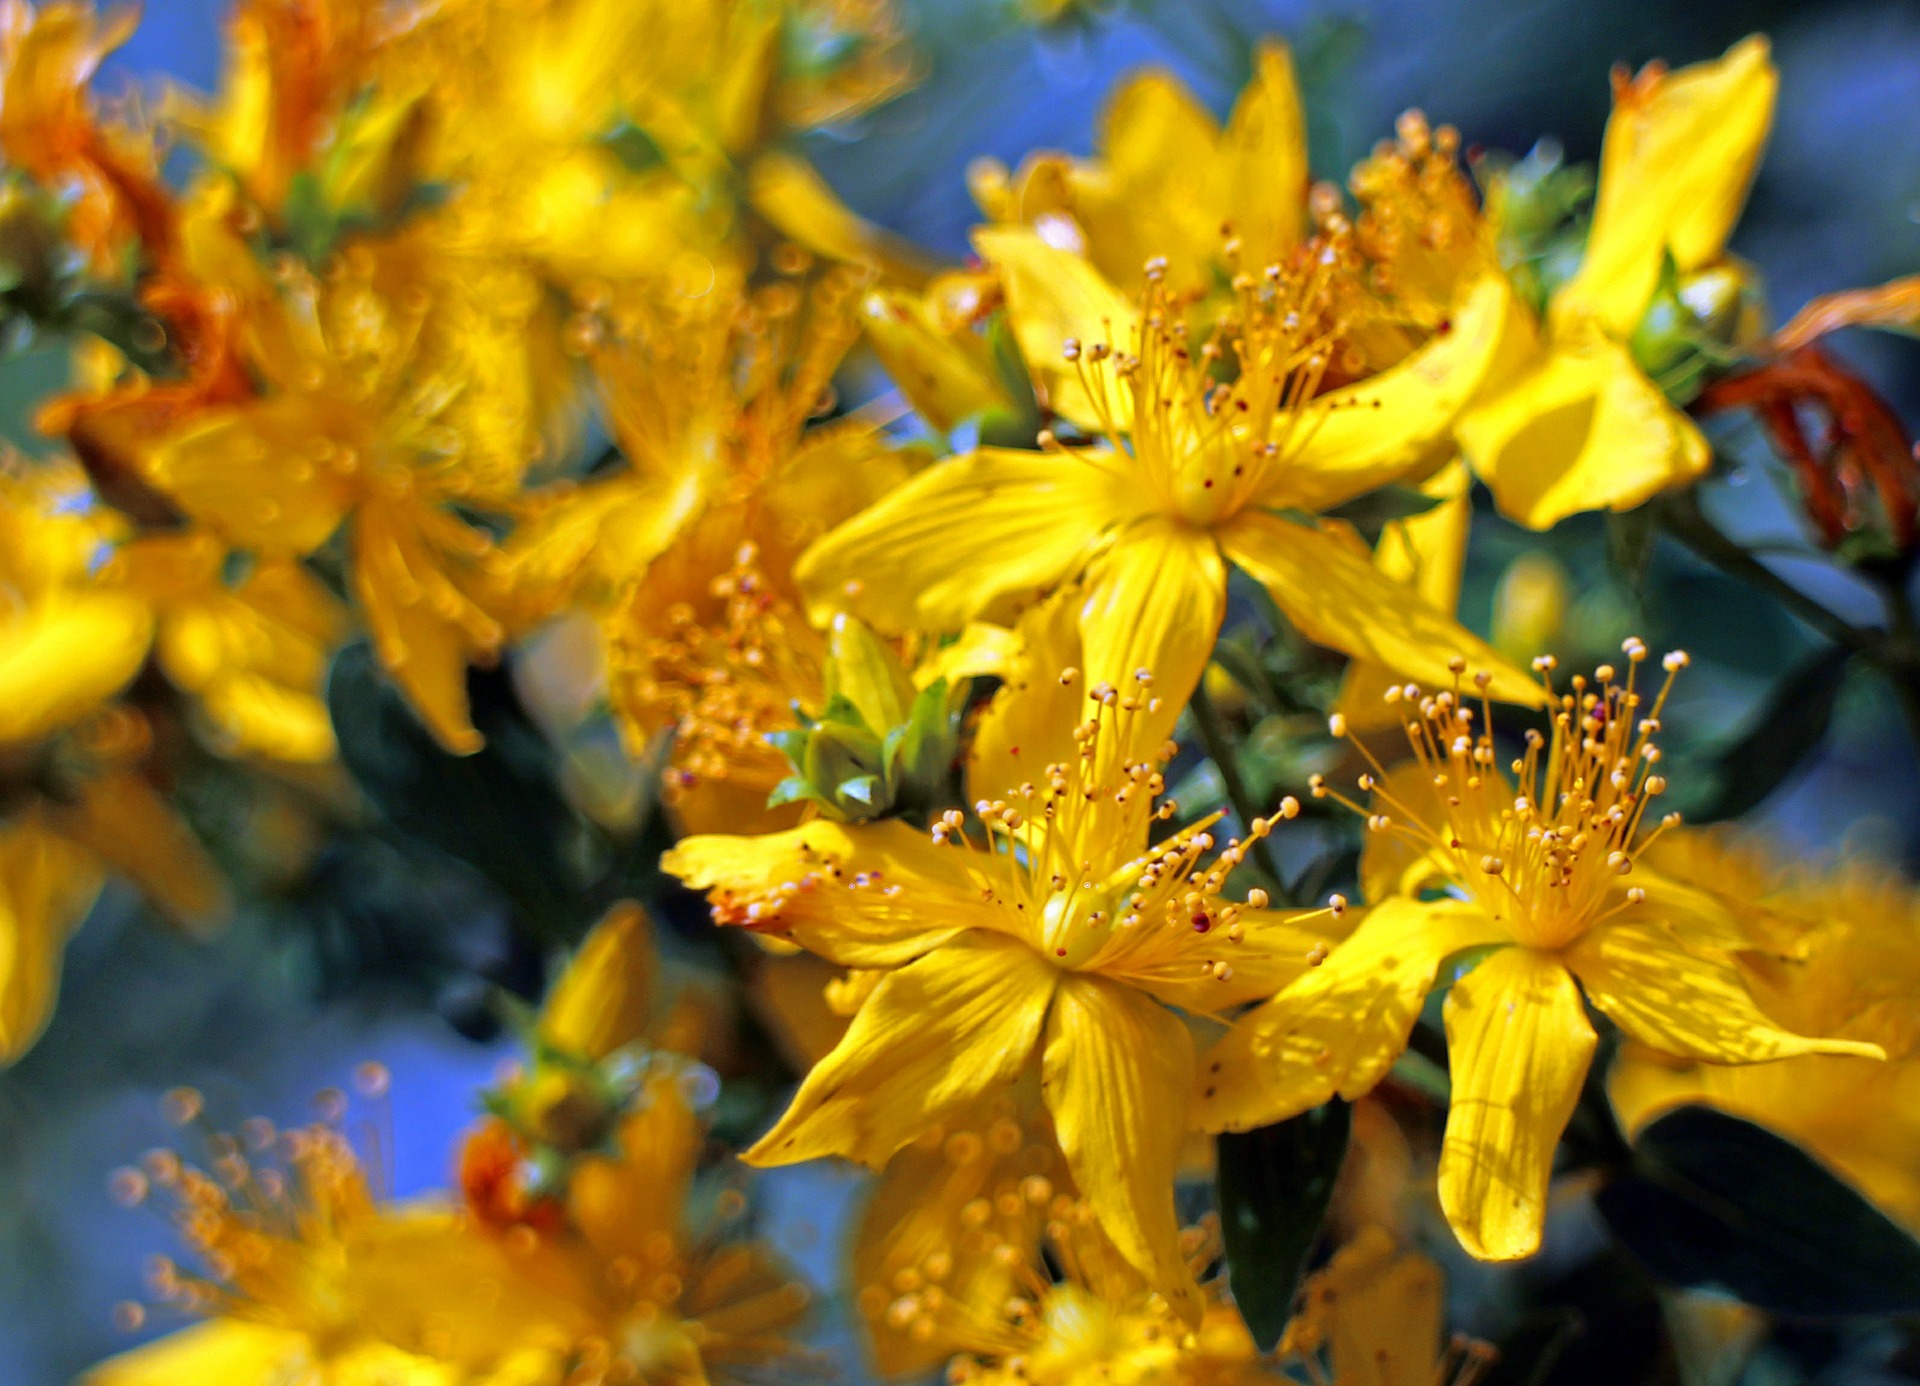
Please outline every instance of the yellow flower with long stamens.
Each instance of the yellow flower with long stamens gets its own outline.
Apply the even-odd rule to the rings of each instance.
[[[1488,395],[1462,416],[1457,434],[1475,469],[1490,485],[1503,513],[1541,530],[1580,510],[1628,509],[1704,473],[1711,451],[1697,427],[1673,405],[1635,357],[1632,342],[1661,286],[1664,265],[1674,268],[1681,303],[1689,304],[1690,281],[1719,266],[1770,126],[1777,83],[1766,39],[1755,36],[1738,43],[1720,59],[1671,72],[1655,64],[1631,80],[1616,73],[1614,109],[1604,138],[1595,209],[1579,270],[1553,293],[1538,328],[1517,333],[1515,366],[1492,379]]]
[[[933,466],[811,547],[794,571],[819,611],[847,607],[883,631],[956,630],[973,618],[1004,616],[1071,577],[1086,576],[1081,622],[1088,682],[1125,687],[1134,669],[1151,664],[1160,679],[1164,732],[1198,680],[1223,619],[1229,560],[1256,578],[1306,637],[1406,674],[1442,673],[1445,650],[1469,649],[1495,672],[1495,696],[1537,704],[1538,687],[1417,594],[1380,574],[1350,531],[1315,514],[1419,468],[1480,381],[1506,310],[1507,290],[1498,276],[1485,276],[1451,329],[1392,369],[1354,387],[1321,390],[1336,335],[1326,324],[1332,272],[1316,259],[1294,273],[1242,279],[1236,316],[1214,336],[1196,338],[1182,322],[1178,301],[1156,286],[1138,315],[1083,261],[1020,230],[992,229],[976,239],[1005,282],[1010,312],[1027,359],[1062,362],[1051,389],[1055,407],[1105,439],[1037,453],[988,448]]]
[[[710,895],[716,920],[790,940],[841,965],[881,972],[839,1045],[812,1070],[787,1112],[745,1157],[754,1164],[783,1164],[838,1154],[878,1168],[912,1140],[1036,1067],[1069,1171],[1122,1255],[1190,1322],[1198,1322],[1202,1301],[1180,1250],[1172,1193],[1194,1078],[1192,1037],[1171,1008],[1209,1016],[1272,994],[1301,971],[1324,932],[1310,915],[1268,911],[1262,892],[1232,904],[1221,893],[1251,844],[1234,840],[1209,864],[1216,841],[1203,823],[1152,844],[1149,829],[1174,811],[1157,800],[1167,749],[1145,736],[1167,716],[1144,669],[1121,690],[1095,686],[1086,718],[1036,697],[1012,700],[1025,722],[1002,718],[1007,756],[970,774],[981,829],[971,838],[961,813],[947,812],[927,834],[896,820],[848,827],[821,821],[762,838],[689,837],[663,858],[663,869]],[[1077,701],[1083,675],[1070,666],[1048,677]],[[1299,807],[1290,801],[1250,830],[1261,836]],[[1073,652],[1071,622],[1051,653]],[[1012,766],[1013,784],[993,768]]]
[[[1529,731],[1524,754],[1501,769],[1488,705],[1454,687],[1433,694],[1394,689],[1414,759],[1401,772],[1364,775],[1370,810],[1314,783],[1366,817],[1370,832],[1361,880],[1372,907],[1347,941],[1286,992],[1248,1014],[1204,1060],[1199,1118],[1210,1129],[1244,1129],[1283,1119],[1339,1095],[1350,1100],[1372,1089],[1402,1052],[1429,989],[1450,970],[1458,974],[1445,1005],[1453,1089],[1438,1178],[1441,1205],[1466,1250],[1486,1260],[1519,1259],[1538,1248],[1554,1149],[1580,1095],[1596,1040],[1581,995],[1629,1035],[1663,1052],[1724,1064],[1753,1064],[1807,1054],[1883,1055],[1876,1043],[1790,1034],[1763,1011],[1733,954],[1758,944],[1753,930],[1711,893],[1670,880],[1641,862],[1647,848],[1678,816],[1643,834],[1643,822],[1667,786],[1656,736],[1674,674],[1688,662],[1679,652],[1666,656],[1667,681],[1650,699],[1635,684],[1647,648],[1629,639],[1627,677],[1606,665],[1553,699],[1551,737]]]
[[[949,1364],[949,1379],[987,1386],[1087,1386],[1100,1381],[1127,1385],[1218,1386],[1287,1380],[1264,1365],[1241,1319],[1216,1280],[1204,1287],[1204,1311],[1198,1323],[1183,1322],[1141,1279],[1137,1270],[1116,1252],[1089,1203],[1055,1187],[1044,1175],[1029,1175],[1009,1196],[1030,1205],[1044,1220],[1044,1256],[1040,1237],[1023,1244],[1000,1242],[998,1256],[1011,1280],[1011,1293],[967,1296],[963,1287],[942,1305],[962,1352]],[[1210,1226],[1183,1229],[1180,1246],[1198,1271],[1218,1259],[1218,1231]]]
[[[149,1263],[149,1284],[162,1309],[204,1320],[103,1362],[81,1378],[86,1386],[152,1386],[181,1381],[237,1386],[296,1379],[322,1386],[452,1386],[469,1379],[462,1366],[488,1360],[509,1342],[527,1307],[524,1297],[507,1297],[477,1313],[470,1297],[477,1286],[506,1289],[512,1260],[442,1207],[392,1204],[381,1197],[377,1176],[342,1130],[347,1100],[337,1091],[322,1094],[323,1121],[283,1132],[265,1119],[249,1119],[236,1134],[208,1133],[205,1169],[158,1149],[113,1177],[113,1193],[122,1203],[165,1202],[203,1271],[191,1270],[161,1256]],[[171,1114],[183,1122],[199,1122],[200,1095],[177,1089],[167,1097]],[[362,1087],[385,1089],[385,1071],[368,1064],[359,1074]],[[145,1307],[128,1303],[119,1313],[132,1326],[153,1317]]]
[[[1724,895],[1744,911],[1776,913],[1805,932],[1804,956],[1778,957],[1778,950],[1754,950],[1739,957],[1754,994],[1767,1015],[1796,1029],[1837,1034],[1882,1045],[1889,1058],[1883,1063],[1848,1056],[1810,1055],[1759,1066],[1727,1067],[1664,1055],[1638,1044],[1625,1047],[1608,1075],[1608,1094],[1629,1134],[1679,1104],[1703,1103],[1775,1130],[1809,1150],[1907,1227],[1920,1234],[1920,897],[1909,883],[1860,862],[1827,867],[1785,867],[1777,846],[1717,833],[1692,832],[1663,839],[1652,860],[1670,875]]]

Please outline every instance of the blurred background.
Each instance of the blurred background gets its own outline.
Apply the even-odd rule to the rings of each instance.
[[[1338,180],[1408,105],[1460,128],[1466,143],[1521,153],[1549,136],[1575,161],[1594,160],[1609,106],[1608,67],[1706,59],[1756,29],[1771,34],[1783,80],[1775,134],[1733,249],[1759,267],[1777,320],[1816,294],[1920,270],[1920,8],[1906,2],[1669,4],[1664,0],[1384,0],[1301,4],[1176,0],[1101,6],[1040,31],[1013,22],[1002,0],[906,0],[925,73],[919,87],[812,150],[829,179],[859,211],[950,258],[962,257],[974,215],[963,173],[983,153],[1013,163],[1034,147],[1088,152],[1101,103],[1118,76],[1144,63],[1170,66],[1219,112],[1244,80],[1250,39],[1272,32],[1293,44],[1309,100],[1315,176]],[[112,886],[69,950],[61,1006],[43,1042],[0,1080],[0,1383],[52,1386],[128,1342],[112,1323],[112,1305],[141,1295],[142,1257],[171,1248],[170,1230],[152,1212],[118,1210],[107,1196],[108,1173],[168,1136],[158,1098],[176,1084],[203,1089],[216,1120],[303,1117],[314,1094],[372,1058],[392,1068],[390,1183],[400,1196],[445,1186],[453,1140],[475,1114],[475,1092],[510,1052],[485,1001],[494,986],[537,995],[544,965],[539,949],[514,933],[492,885],[398,833],[373,833],[323,846],[313,876],[245,912],[221,938],[196,944],[154,928],[129,890]],[[1604,522],[1584,516],[1551,539],[1563,591],[1554,642],[1576,665],[1638,633],[1657,649],[1684,644],[1697,658],[1673,717],[1675,750],[1711,761],[1766,719],[1817,747],[1785,781],[1733,786],[1792,853],[1853,851],[1920,868],[1920,784],[1914,747],[1889,692],[1868,672],[1820,683],[1817,638],[1770,603],[1660,544],[1623,566]],[[221,0],[156,0],[99,89],[169,79],[207,90],[217,78]],[[830,1171],[789,1171],[762,1182],[773,1240],[823,1285],[832,1275],[842,1210],[857,1181]],[[1717,438],[1735,465],[1705,488],[1708,510],[1745,539],[1801,546],[1797,527],[1737,431]],[[1903,1368],[1840,1329],[1811,1330],[1803,1353],[1748,1365],[1749,1380],[1893,1379]],[[1462,616],[1484,632],[1511,565],[1547,545],[1483,512],[1477,518]],[[1850,333],[1834,349],[1867,372],[1912,427],[1920,421],[1920,345]],[[1580,1341],[1551,1374],[1555,1381],[1650,1379],[1639,1319],[1626,1312],[1621,1332]],[[0,364],[0,425],[15,443],[37,449],[23,417],[65,369],[61,356],[28,354]],[[1842,613],[1868,620],[1874,604],[1823,564],[1786,558],[1779,570]],[[1609,1274],[1584,1260],[1600,1234],[1556,1230],[1532,1280]],[[697,948],[702,913],[670,921]],[[271,821],[235,818],[231,834],[272,831]],[[1456,1295],[1475,1293],[1471,1270],[1454,1265]],[[1805,715],[1780,719],[1783,686],[1787,688]]]

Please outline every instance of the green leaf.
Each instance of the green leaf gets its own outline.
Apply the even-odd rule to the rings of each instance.
[[[1685,765],[1671,777],[1677,788],[1703,784],[1708,788],[1678,804],[1690,822],[1710,822],[1740,817],[1759,805],[1781,786],[1820,744],[1830,726],[1851,659],[1851,651],[1833,646],[1810,659],[1780,680],[1746,731],[1714,758],[1711,766]]]
[[[598,141],[631,173],[644,173],[664,165],[665,159],[663,151],[651,135],[638,125],[623,121]]]
[[[1261,1350],[1271,1350],[1284,1331],[1310,1257],[1318,1241],[1351,1132],[1351,1106],[1338,1098],[1284,1122],[1242,1133],[1223,1133],[1216,1138],[1218,1202],[1229,1282],[1236,1304]]]
[[[483,749],[469,756],[452,755],[434,741],[381,669],[369,644],[357,641],[336,654],[328,675],[327,700],[343,762],[365,795],[396,831],[460,860],[496,886],[538,936],[551,941],[576,940],[596,912],[597,901],[588,898],[579,865],[588,830],[559,790],[555,754],[514,698],[511,681],[504,671],[474,671],[468,679],[474,723],[487,739]]]
[[[1831,1317],[1920,1312],[1920,1242],[1891,1221],[1855,1190],[1798,1147],[1761,1127],[1708,1108],[1688,1105],[1659,1118],[1639,1134],[1628,1173],[1603,1188],[1595,1199],[1600,1212],[1625,1248],[1654,1276],[1675,1285],[1724,1290],[1761,1309],[1798,1316]]]

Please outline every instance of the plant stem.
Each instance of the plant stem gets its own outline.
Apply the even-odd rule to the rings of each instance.
[[[1206,689],[1204,673],[1192,696],[1190,709],[1204,749],[1218,771],[1229,803],[1240,820],[1244,831],[1251,835],[1251,826],[1258,816],[1240,771],[1224,727]],[[1270,838],[1253,838],[1253,849],[1259,864],[1282,894],[1286,894],[1286,880],[1273,856]]]

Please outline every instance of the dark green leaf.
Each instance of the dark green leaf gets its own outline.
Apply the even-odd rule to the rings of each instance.
[[[483,749],[469,756],[454,756],[436,743],[382,671],[369,645],[362,641],[341,649],[328,674],[327,699],[343,762],[371,802],[397,831],[457,858],[491,881],[543,938],[575,939],[590,921],[595,902],[587,898],[577,865],[586,829],[558,789],[552,750],[518,705],[505,671],[474,671],[468,679],[474,723],[487,740]]]
[[[1785,676],[1775,687],[1747,730],[1715,758],[1711,767],[1688,766],[1673,777],[1676,786],[1704,785],[1704,791],[1678,804],[1690,821],[1709,822],[1740,817],[1759,805],[1781,785],[1822,742],[1831,723],[1850,660],[1850,652],[1836,646],[1818,654]]]
[[[1920,1312],[1920,1243],[1799,1147],[1753,1124],[1704,1107],[1688,1106],[1661,1117],[1640,1133],[1629,1171],[1597,1194],[1598,1209],[1627,1250],[1658,1278],[1680,1286],[1720,1288],[1762,1309],[1799,1316],[1826,1317]]]
[[[1223,1133],[1216,1138],[1218,1199],[1229,1282],[1236,1303],[1255,1341],[1266,1351],[1277,1343],[1288,1321],[1296,1294],[1319,1236],[1351,1133],[1351,1107],[1337,1099],[1282,1123],[1241,1133]]]

